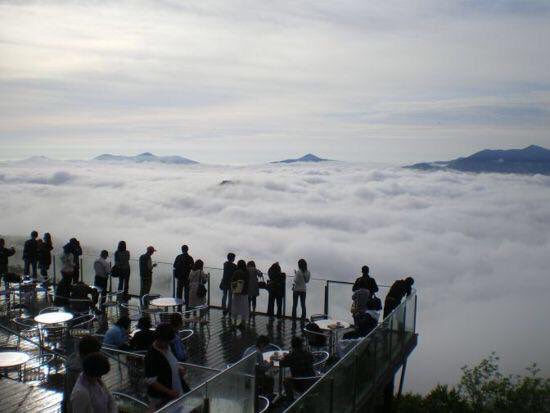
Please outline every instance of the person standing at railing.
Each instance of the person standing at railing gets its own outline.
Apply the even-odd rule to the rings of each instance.
[[[150,293],[151,288],[152,284],[152,279],[153,269],[157,264],[152,262],[152,256],[156,250],[153,246],[148,246],[146,252],[140,256],[139,260],[140,280],[140,299],[145,295]]]
[[[103,306],[106,300],[107,289],[108,279],[111,269],[109,262],[107,262],[108,255],[108,251],[102,250],[99,257],[94,263],[94,269],[95,275],[94,282],[94,286],[98,287],[101,293],[101,305]]]
[[[247,263],[247,267],[249,274],[249,285],[248,289],[249,305],[249,310],[251,315],[254,315],[256,310],[257,297],[259,296],[259,279],[263,279],[263,273],[257,269],[254,261],[250,261]]]
[[[371,294],[375,294],[379,289],[377,285],[376,280],[369,275],[370,270],[368,266],[364,265],[362,268],[362,275],[357,278],[352,288],[353,293],[354,292],[360,289],[365,289],[369,290]]]
[[[268,298],[268,314],[270,318],[274,317],[274,310],[275,302],[277,305],[277,316],[278,318],[282,317],[283,300],[285,292],[285,274],[281,272],[281,268],[278,262],[272,264],[268,271],[268,277],[269,279],[267,284],[269,297]]]
[[[82,254],[82,249],[79,241],[75,238],[71,238],[67,245],[74,258],[74,269],[72,279],[73,277],[73,283],[77,283],[80,278],[80,257]]]
[[[6,300],[9,300],[9,288],[8,269],[9,257],[14,255],[16,251],[14,247],[9,248],[5,248],[5,240],[2,238],[0,238],[0,280],[4,282]]]
[[[205,273],[203,269],[204,268],[204,264],[202,260],[198,259],[194,264],[193,269],[189,276],[189,299],[188,310],[206,304],[206,299],[207,293],[206,284],[209,277],[209,273]],[[204,314],[199,314],[199,317],[202,321],[202,315]]]
[[[52,261],[51,251],[53,250],[53,245],[50,233],[45,233],[42,241],[38,250],[38,264],[40,269],[40,273],[42,278],[42,282],[46,283],[48,280],[48,271]]]
[[[75,258],[70,248],[69,244],[63,245],[63,253],[61,256],[61,273],[63,279],[68,277],[71,281],[74,277],[75,267]]]
[[[113,277],[118,277],[119,279],[117,291],[123,291],[123,298],[126,302],[128,299],[129,284],[130,272],[130,253],[127,249],[125,241],[119,241],[117,249],[114,254],[114,258],[115,264],[113,268],[111,273]]]
[[[234,262],[236,257],[234,253],[229,253],[227,256],[227,260],[223,266],[223,274],[221,282],[219,288],[223,291],[222,304],[223,314],[224,316],[231,312],[232,302],[232,291],[231,286],[233,275],[237,268]]]
[[[24,275],[31,275],[30,271],[32,270],[32,276],[35,280],[37,277],[37,261],[38,255],[37,246],[38,231],[31,231],[31,237],[24,244],[23,252],[24,270]]]
[[[403,298],[410,295],[412,291],[412,285],[414,285],[414,279],[411,277],[407,277],[406,279],[398,280],[393,283],[391,287],[386,296],[384,306],[384,318],[386,318],[394,309],[398,307],[401,302]]]
[[[176,257],[173,266],[173,275],[176,280],[176,298],[182,299],[182,294],[187,309],[189,309],[189,274],[193,268],[194,262],[193,258],[188,253],[188,245],[182,245],[181,249],[182,253]]]
[[[300,302],[302,311],[301,317],[302,321],[306,319],[306,293],[307,289],[306,285],[310,279],[310,273],[307,267],[307,262],[303,259],[298,260],[298,270],[295,270],[295,277],[293,287],[293,299],[292,316],[293,320],[296,320],[296,316],[298,300],[299,298]]]
[[[231,313],[235,327],[240,328],[244,328],[246,323],[249,319],[249,310],[248,295],[249,281],[250,277],[245,260],[239,260],[237,264],[237,269],[233,274],[233,278],[231,283],[232,295]],[[239,324],[236,324],[240,316],[241,320]]]

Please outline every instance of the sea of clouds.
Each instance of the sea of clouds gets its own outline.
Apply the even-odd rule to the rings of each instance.
[[[114,250],[118,240],[125,239],[135,258],[151,243],[158,249],[156,259],[171,262],[184,242],[190,245],[192,256],[205,259],[206,265],[220,267],[229,249],[246,259],[254,259],[262,270],[277,260],[289,274],[300,257],[307,259],[314,277],[353,281],[363,264],[369,264],[379,284],[389,284],[399,277],[414,275],[419,297],[419,346],[412,356],[407,373],[407,389],[424,392],[438,382],[454,383],[460,375],[460,367],[495,351],[502,357],[505,371],[519,372],[531,362],[538,362],[546,375],[550,375],[550,285],[548,268],[550,260],[550,177],[484,174],[476,175],[442,171],[427,173],[390,166],[339,163],[241,166],[130,164],[36,160],[0,163],[0,235],[27,235],[32,229],[51,232],[58,247],[72,236],[78,237],[85,248]],[[309,295],[308,300],[322,300]]]

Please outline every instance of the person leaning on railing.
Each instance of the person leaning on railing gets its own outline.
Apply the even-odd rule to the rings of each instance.
[[[156,339],[151,347],[148,351],[145,357],[145,381],[148,387],[148,395],[151,401],[151,409],[157,409],[169,401],[177,398],[190,390],[184,379],[185,369],[179,365],[177,360],[170,348],[170,343],[176,335],[173,328],[170,324],[162,323],[156,327]]]
[[[407,277],[406,279],[400,280],[395,281],[390,288],[386,296],[384,306],[384,318],[386,318],[394,309],[398,307],[401,301],[405,296],[409,296],[412,291],[412,286],[414,283],[414,279],[411,277]]]

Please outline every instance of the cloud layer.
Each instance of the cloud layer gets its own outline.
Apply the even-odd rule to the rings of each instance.
[[[419,319],[420,343],[408,371],[409,389],[425,390],[437,381],[454,382],[463,363],[471,363],[495,349],[503,358],[506,368],[518,371],[532,361],[538,361],[546,374],[550,374],[550,341],[548,259],[550,243],[550,177],[503,175],[473,175],[448,172],[423,173],[391,167],[384,168],[334,162],[316,165],[270,165],[253,167],[141,165],[37,160],[3,164],[0,168],[0,188],[7,196],[0,197],[0,234],[23,235],[34,229],[51,232],[58,246],[74,235],[88,248],[113,250],[120,239],[125,239],[135,257],[150,243],[158,249],[157,259],[171,262],[182,242],[188,243],[195,258],[202,257],[208,266],[219,267],[229,249],[246,259],[254,258],[262,270],[277,259],[290,274],[298,258],[306,257],[315,277],[353,280],[363,263],[369,264],[379,283],[386,284],[409,273],[416,277],[419,294]],[[318,297],[309,296],[311,307]],[[231,183],[219,185],[225,179]]]

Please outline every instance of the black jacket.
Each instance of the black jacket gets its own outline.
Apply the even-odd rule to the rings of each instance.
[[[233,275],[237,268],[236,264],[233,262],[226,261],[224,264],[223,269],[223,274],[222,279],[220,285],[220,289],[225,290],[229,289],[231,288],[231,284],[233,277]]]
[[[44,243],[37,251],[38,255],[38,260],[42,268],[48,268],[51,264],[51,252],[53,249],[53,245]]]
[[[276,297],[283,297],[285,292],[285,274],[280,271],[270,268],[268,271],[268,285],[269,293],[274,295]]]
[[[357,278],[352,288],[352,291],[355,291],[359,289],[367,289],[369,290],[371,294],[375,294],[379,289],[375,280],[375,279],[369,276],[362,276],[358,278]]]
[[[185,281],[183,283],[189,283],[189,275],[192,268],[194,264],[193,258],[188,254],[182,254],[178,255],[175,260],[173,266],[173,274],[176,279]]]
[[[298,350],[291,350],[280,362],[280,366],[285,367],[289,367],[291,371],[292,377],[310,377],[315,376],[313,365],[313,358],[312,354],[308,351],[304,349]]]
[[[152,346],[148,351],[145,357],[145,378],[157,377],[156,381],[168,388],[172,389],[172,371],[168,362],[164,355]],[[148,396],[162,399],[166,398],[164,394],[156,391],[149,386],[148,391]],[[183,379],[180,377],[184,391],[189,388]]]
[[[135,333],[130,341],[130,345],[134,351],[142,351],[149,350],[153,343],[155,339],[155,332],[151,330],[140,330]]]
[[[402,298],[411,294],[411,287],[408,283],[403,280],[396,280],[392,285],[388,293],[387,294],[386,299],[391,298],[399,302],[403,299]]]
[[[68,300],[71,296],[72,287],[70,278],[63,278],[57,285],[55,296],[54,304],[57,306],[64,306],[69,304]]]
[[[26,259],[32,261],[36,261],[37,257],[37,240],[31,238],[24,243],[23,255],[23,259]]]
[[[151,278],[152,276],[152,268],[149,268],[148,264],[151,259],[151,257],[149,254],[145,253],[140,256],[139,261],[140,277],[145,278]]]
[[[8,271],[8,257],[12,256],[16,253],[14,248],[7,248],[3,247],[1,248],[0,249],[0,275],[6,274]]]

